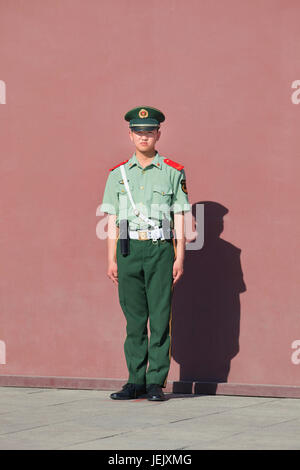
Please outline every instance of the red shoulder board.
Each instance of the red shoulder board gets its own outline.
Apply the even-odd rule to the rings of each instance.
[[[111,171],[120,166],[123,164],[126,164],[124,163],[128,162],[129,159],[126,160],[118,164],[109,170],[110,171]]]
[[[165,158],[164,160],[164,164],[165,163],[180,171],[181,170],[185,167],[184,166],[180,164],[169,159]]]

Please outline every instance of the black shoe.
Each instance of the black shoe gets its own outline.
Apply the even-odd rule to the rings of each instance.
[[[146,393],[146,389],[144,385],[129,383],[128,383],[123,386],[121,391],[110,394],[110,398],[117,400],[125,400],[138,398],[140,396]]]
[[[165,400],[165,396],[160,385],[156,384],[151,384],[147,386],[147,399],[151,401],[163,401]]]

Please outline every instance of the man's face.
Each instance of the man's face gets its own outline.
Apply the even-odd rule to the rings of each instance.
[[[143,153],[148,152],[155,149],[155,145],[156,143],[159,139],[160,135],[160,131],[156,129],[155,130],[149,131],[145,131],[137,132],[130,130],[129,133],[131,141],[133,142],[136,147],[136,149]]]

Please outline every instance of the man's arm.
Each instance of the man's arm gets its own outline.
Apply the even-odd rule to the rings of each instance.
[[[184,261],[185,249],[185,245],[186,239],[185,241],[184,224],[184,212],[179,212],[174,214],[174,226],[175,234],[177,242],[176,245],[176,259],[177,259],[183,262]]]
[[[116,252],[117,242],[119,235],[119,227],[116,226],[116,218],[117,216],[113,214],[108,214],[108,233],[107,244],[108,266],[107,275],[114,283],[118,284],[118,274],[117,263]]]
[[[183,274],[183,269],[185,250],[185,244],[184,221],[184,212],[179,212],[174,214],[174,226],[176,241],[176,258],[173,265],[173,286],[178,281]]]
[[[100,209],[103,212],[108,214],[108,227],[107,250],[107,258],[108,264],[107,275],[114,283],[118,283],[116,252],[117,241],[119,234],[119,229],[116,225],[116,221],[118,209],[118,199],[116,189],[116,184],[113,172],[110,172],[107,179],[104,192],[103,200]]]
[[[185,172],[183,169],[179,172],[176,172],[176,183],[174,187],[174,193],[173,197],[172,204],[174,215],[174,225],[176,240],[176,258],[173,267],[173,285],[179,280],[183,273],[183,267],[184,261],[186,240],[185,233],[185,213],[190,212],[191,208],[190,204],[189,204],[186,186],[186,179]]]

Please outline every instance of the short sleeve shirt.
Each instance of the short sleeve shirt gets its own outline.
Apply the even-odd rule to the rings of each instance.
[[[168,218],[171,228],[174,228],[174,213],[183,212],[189,212],[191,209],[186,188],[186,178],[184,169],[179,170],[166,163],[167,160],[157,152],[151,163],[144,168],[140,164],[135,154],[124,164],[127,179],[132,197],[137,209],[141,211],[144,215],[152,220],[161,228],[163,218]],[[118,166],[110,171],[106,183],[102,202],[100,210],[105,213],[117,215],[116,221],[117,227],[121,219],[128,219],[130,230],[147,229],[152,227],[144,221],[134,214],[134,210],[126,191],[122,175],[120,170],[120,166]]]

